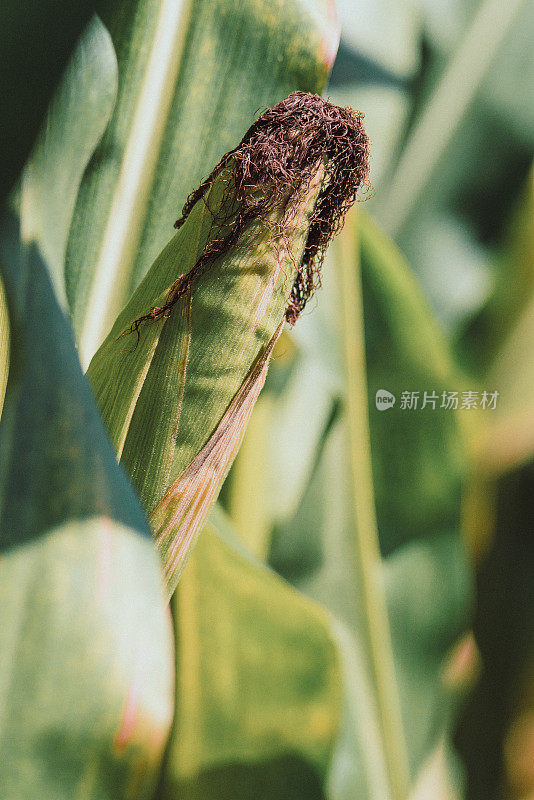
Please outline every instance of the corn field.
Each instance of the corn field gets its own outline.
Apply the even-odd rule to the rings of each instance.
[[[0,800],[534,800],[534,167],[534,10],[522,0],[374,0],[49,0],[26,4],[5,0],[0,30],[2,143],[0,253]]]

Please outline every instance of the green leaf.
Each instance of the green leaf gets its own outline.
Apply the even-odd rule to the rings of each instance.
[[[392,236],[398,234],[418,209],[435,169],[444,158],[448,158],[447,149],[470,104],[476,95],[491,63],[523,4],[523,0],[513,0],[505,5],[494,0],[484,0],[477,7],[462,37],[440,77],[439,82],[412,128],[384,197],[378,216]]]
[[[403,728],[386,598],[380,573],[381,561],[372,472],[366,370],[364,318],[357,216],[354,208],[344,234],[339,240],[337,254],[340,297],[342,344],[346,374],[345,411],[349,449],[349,472],[352,482],[352,501],[355,533],[352,542],[354,554],[354,577],[361,587],[362,613],[361,631],[368,641],[368,657],[375,690],[381,737],[383,743],[388,783],[392,798],[403,800],[409,793],[409,771],[407,749]]]
[[[94,12],[95,4],[90,0],[75,0],[67,5],[59,0],[47,0],[30,6],[17,0],[7,0],[3,5],[4,22],[0,31],[0,51],[2,55],[0,80],[4,90],[0,98],[0,118],[2,122],[2,140],[3,154],[0,178],[0,198],[2,202],[19,176],[36,138],[48,105],[77,41]]]
[[[322,797],[321,789],[339,721],[339,664],[327,614],[250,556],[240,546],[220,513],[206,526],[172,601],[177,641],[177,714],[165,765],[162,798],[257,798],[261,800],[279,797],[283,787],[284,798],[299,800]]]
[[[0,780],[5,800],[34,797],[46,800],[69,800],[74,797],[86,800],[152,799],[172,716],[172,639],[162,602],[157,557],[151,542],[134,531],[100,516],[84,520],[71,520],[44,532],[38,540],[12,548],[0,559],[0,599],[3,617],[0,635]]]
[[[397,0],[376,0],[370,4],[367,0],[336,0],[342,34],[340,51],[328,87],[328,93],[336,104],[361,108],[365,110],[366,128],[372,142],[372,158],[370,178],[378,200],[382,194],[387,197],[391,168],[401,151],[413,101],[410,91],[410,82],[420,68],[421,13],[419,7]]]
[[[3,219],[0,258],[8,301],[11,333],[10,370],[0,430],[0,549],[38,537],[43,532],[70,519],[78,519],[96,515],[106,515],[148,536],[146,522],[136,497],[117,464],[89,387],[81,372],[70,327],[56,304],[47,270],[34,247],[24,248],[18,241],[18,226],[11,217]]]
[[[300,347],[293,366],[282,391],[276,399],[273,411],[277,423],[270,435],[268,487],[269,504],[275,524],[291,517],[295,512],[312,472],[320,442],[332,413],[332,404],[337,388],[321,360],[317,358],[311,347]]]
[[[383,67],[402,77],[413,75],[419,66],[419,38],[421,31],[421,16],[419,10],[415,7],[407,5],[400,0],[382,0],[369,4],[364,0],[357,0],[356,5],[359,13],[355,14],[355,4],[349,0],[338,0],[338,7],[343,35],[343,41],[355,51],[367,55],[376,61]]]
[[[435,747],[450,732],[459,690],[448,685],[443,673],[453,647],[467,627],[472,588],[470,574],[459,528],[462,478],[466,470],[458,421],[454,412],[442,410],[403,411],[399,409],[400,391],[458,390],[460,386],[449,352],[402,257],[371,220],[360,213],[359,235],[360,239],[371,452],[377,521],[382,564],[356,543],[363,525],[370,526],[372,519],[353,512],[363,495],[365,463],[362,447],[352,453],[357,469],[357,481],[351,479],[351,458],[347,402],[339,409],[322,445],[311,481],[293,518],[276,529],[270,562],[296,586],[329,609],[342,623],[338,636],[346,664],[345,715],[329,777],[331,796],[337,800],[359,797],[382,800],[390,783],[390,769],[385,751],[377,679],[369,633],[370,621],[382,612],[375,598],[364,591],[364,573],[372,587],[383,582],[398,696],[412,782]],[[325,284],[336,276],[332,266],[338,258],[353,258],[346,266],[353,269],[355,232],[349,220],[332,249],[331,268],[325,272]],[[374,393],[385,388],[397,395],[396,406],[386,411],[377,411]],[[335,304],[336,293],[327,288],[326,297],[334,301],[327,309],[335,332],[338,325],[340,302]],[[356,347],[354,335],[349,340]]]
[[[464,448],[457,415],[454,410],[441,408],[443,391],[462,391],[465,380],[455,368],[444,337],[433,319],[419,287],[400,253],[368,216],[362,214],[360,224],[363,297],[365,318],[366,360],[368,368],[369,417],[373,464],[373,476],[382,551],[386,554],[407,539],[429,536],[429,532],[459,528],[461,483],[467,472]],[[397,397],[395,406],[385,412],[378,409],[375,402],[376,391],[386,389]],[[413,412],[400,409],[402,391],[419,392],[419,408]],[[435,410],[431,404],[422,410],[424,391],[438,395]]]
[[[343,710],[342,723],[333,754],[327,780],[327,797],[331,800],[343,800],[350,797],[380,799],[390,798],[384,747],[378,722],[379,718],[373,684],[369,672],[364,640],[353,633],[347,625],[336,619],[333,627],[343,666]]]
[[[109,121],[116,99],[118,78],[116,58],[110,36],[98,17],[94,17],[81,38],[52,101],[39,138],[23,174],[21,197],[21,222],[23,235],[26,241],[32,240],[36,242],[51,273],[56,292],[62,305],[66,306],[65,259],[68,237],[76,200],[84,171]]]
[[[344,722],[333,757],[329,778],[335,800],[348,800],[355,797],[383,800],[388,782],[373,676],[369,666],[369,646],[364,623],[365,607],[361,586],[355,580],[351,567],[355,562],[353,544],[354,530],[345,420],[339,417],[327,439],[316,471],[295,517],[277,531],[271,563],[299,589],[329,610],[343,624],[337,639],[347,664],[344,683]],[[382,567],[403,724],[413,781],[430,753],[451,725],[457,701],[455,693],[443,680],[443,672],[451,649],[465,630],[471,596],[471,582],[463,545],[459,532],[430,532],[426,539],[406,543],[388,556]]]
[[[293,516],[309,481],[324,432],[331,417],[333,398],[337,390],[336,380],[322,361],[317,356],[314,339],[309,337],[309,319],[315,319],[320,312],[323,296],[323,287],[319,307],[314,309],[312,315],[304,315],[293,330],[285,329],[276,344],[264,387],[255,406],[233,466],[223,486],[221,503],[227,508],[234,527],[250,551],[263,560],[268,557],[273,526],[288,520]]]
[[[121,308],[170,237],[171,228],[189,192],[245,131],[258,107],[274,104],[295,89],[322,91],[330,65],[326,56],[336,50],[338,31],[323,0],[302,3],[295,0],[229,0],[186,0],[174,4],[156,0],[144,0],[133,5],[123,0],[102,16],[110,32],[117,52],[121,81],[116,109],[110,125],[86,175],[79,195],[67,255],[69,294],[82,361],[86,365],[109,330]]]
[[[261,485],[266,476],[267,453],[269,448],[268,436],[270,431],[273,408],[272,400],[263,389],[256,403],[234,463],[223,486],[223,492],[227,495],[230,491],[229,512],[236,531],[247,548],[257,558],[265,562],[270,548],[271,516],[265,492],[254,495],[249,490],[251,484]]]
[[[249,373],[210,438],[198,454],[171,485],[152,513],[150,518],[157,544],[164,562],[163,577],[168,594],[172,594],[185,565],[187,558],[210,508],[216,498],[239,445],[253,406],[263,385],[272,349],[281,329],[281,324],[267,347],[254,363]]]
[[[150,517],[164,564],[164,582],[171,595],[189,552],[231,464],[253,406],[264,381],[271,350],[280,332],[295,273],[295,265],[301,262],[309,222],[324,175],[321,168],[295,202],[294,222],[289,233],[275,232],[285,215],[285,205],[271,210],[268,220],[253,219],[228,252],[214,260],[192,283],[167,316],[143,321],[139,329],[140,346],[136,348],[135,333],[124,336],[149,309],[162,306],[180,274],[185,281],[207,243],[222,237],[235,218],[236,209],[226,170],[215,179],[206,197],[198,200],[180,229],[154,263],[92,361],[87,373],[113,443]],[[230,213],[222,229],[217,217]]]
[[[525,190],[508,230],[500,254],[500,277],[496,285],[494,295],[473,327],[482,351],[482,381],[488,389],[500,392],[496,408],[479,428],[474,446],[480,474],[491,478],[528,463],[534,455],[534,428],[532,424],[532,399],[534,395],[534,372],[530,367],[530,354],[534,333],[534,168],[531,169]]]
[[[8,301],[11,335],[10,372],[0,428],[0,590],[3,618],[0,636],[0,782],[5,798],[40,797],[49,800],[77,797],[93,800],[152,797],[172,717],[172,640],[162,596],[159,563],[142,510],[114,456],[87,382],[82,375],[70,329],[57,303],[47,270],[35,246],[20,245],[18,226],[12,217],[1,220],[0,258]]]
[[[9,318],[3,282],[0,275],[0,420],[2,413],[3,405],[9,370],[9,355],[10,343]]]

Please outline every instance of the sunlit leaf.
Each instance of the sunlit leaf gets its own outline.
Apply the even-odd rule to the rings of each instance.
[[[262,485],[266,479],[267,453],[269,449],[269,438],[273,409],[272,398],[263,391],[257,401],[247,427],[246,432],[231,470],[231,474],[224,483],[227,493],[230,486],[230,515],[235,529],[250,552],[262,561],[266,559],[270,548],[271,512],[265,492],[261,491],[254,495],[249,490],[251,484]]]
[[[301,349],[281,393],[276,399],[273,412],[276,423],[270,436],[268,490],[269,506],[275,522],[287,519],[294,513],[311,474],[320,442],[332,412],[332,403],[338,389],[321,360],[317,358],[312,346],[306,351]]]
[[[36,242],[51,274],[57,295],[62,305],[66,306],[65,259],[68,237],[75,204],[84,171],[110,119],[116,98],[118,77],[116,57],[109,34],[96,16],[82,36],[52,101],[40,135],[23,175],[21,197],[21,225],[24,238]]]
[[[0,640],[0,782],[4,798],[40,797],[46,800],[69,800],[73,797],[102,800],[133,797],[146,800],[152,799],[163,751],[172,718],[171,633],[162,606],[157,558],[151,542],[133,530],[99,516],[84,520],[72,520],[43,532],[37,540],[4,552],[0,560],[0,596],[3,612]]]
[[[203,533],[172,601],[177,641],[177,715],[165,765],[162,796],[167,799],[196,797],[200,791],[203,798],[255,798],[266,800],[280,796],[281,786],[287,800],[306,800],[323,797],[321,788],[339,722],[340,679],[338,659],[327,614],[242,550],[219,514]]]
[[[1,64],[0,80],[4,88],[0,100],[0,118],[2,122],[3,154],[0,177],[0,192],[2,203],[18,177],[38,134],[46,108],[78,39],[94,12],[95,4],[90,0],[73,0],[68,6],[55,0],[44,0],[30,8],[17,0],[8,0],[3,4],[4,22],[0,31],[0,51],[3,55]]]
[[[164,561],[163,579],[167,594],[171,594],[182,572],[187,556],[216,497],[238,448],[254,404],[263,386],[271,352],[281,329],[281,324],[266,348],[257,359],[215,430],[204,447],[172,484],[151,514],[150,519],[158,547]]]
[[[0,430],[0,590],[3,618],[0,639],[0,785],[6,798],[40,797],[53,799],[79,797],[101,800],[127,797],[152,798],[172,717],[172,641],[162,595],[159,562],[140,505],[116,461],[89,388],[81,372],[69,326],[59,308],[47,270],[35,247],[23,247],[14,219],[2,220],[0,260],[8,302],[11,336],[10,371]]]

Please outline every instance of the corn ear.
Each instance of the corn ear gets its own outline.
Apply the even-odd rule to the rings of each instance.
[[[88,375],[120,460],[130,476],[148,514],[157,506],[154,522],[169,581],[171,573],[178,577],[190,543],[201,526],[235,454],[254,402],[262,386],[270,354],[280,329],[295,273],[292,260],[304,247],[308,216],[319,191],[323,172],[319,169],[303,200],[291,252],[284,253],[283,241],[273,242],[264,223],[254,222],[245,234],[254,244],[249,248],[236,248],[218,261],[175,305],[168,316],[144,323],[139,330],[139,343],[131,329],[137,318],[153,307],[160,307],[179,273],[186,274],[206,242],[210,215],[224,194],[225,177],[215,184],[206,199],[198,202],[185,223],[158,258],[90,364]],[[165,562],[175,533],[184,538],[178,560],[172,555],[173,570]],[[271,223],[284,212],[281,208],[272,215]],[[180,502],[180,487],[187,488]],[[158,504],[169,485],[165,500]]]
[[[244,138],[240,146],[226,155],[201,187],[189,197],[177,233],[155,261],[89,366],[88,375],[118,456],[130,476],[149,515],[164,564],[165,583],[170,597],[196,536],[233,460],[255,401],[263,384],[270,355],[285,318],[293,323],[314,288],[314,258],[320,257],[347,199],[335,179],[336,156],[328,159],[329,140],[322,146],[316,133],[325,134],[318,121],[307,144],[300,109],[343,113],[353,125],[354,112],[332,106],[316,96],[296,92],[269,112],[297,116],[294,130],[280,123],[273,144],[271,119],[266,135],[261,116]],[[255,149],[254,128],[262,146]],[[320,206],[326,197],[328,214]],[[309,160],[299,168],[298,158]],[[352,192],[357,180],[350,176]]]

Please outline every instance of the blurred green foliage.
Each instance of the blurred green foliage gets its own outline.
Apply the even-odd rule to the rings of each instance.
[[[4,798],[231,798],[235,800],[407,800],[393,770],[407,770],[412,800],[525,800],[534,788],[531,760],[533,693],[532,407],[533,121],[532,5],[528,3],[337,0],[342,43],[327,86],[339,28],[330,0],[181,0],[122,0],[93,9],[92,4],[7,8],[2,34],[3,195],[17,183],[2,221],[0,260],[0,405],[7,388],[0,426],[0,591],[5,623],[0,634],[0,784]],[[372,196],[329,251],[316,307],[278,341],[266,385],[221,495],[171,601],[172,626],[161,595],[160,569],[146,519],[165,481],[148,493],[144,480],[162,455],[155,415],[142,417],[120,467],[107,434],[77,357],[86,366],[170,236],[187,194],[244,133],[260,106],[272,105],[296,88],[320,92],[364,111],[373,146]],[[233,354],[231,334],[222,340],[206,377],[201,357],[213,309],[203,315],[188,419],[205,442],[236,388],[211,408]],[[401,392],[470,391],[499,390],[496,412],[400,408]],[[176,350],[168,347],[151,384],[149,405],[176,412]],[[369,441],[354,442],[354,383],[368,394]],[[446,79],[451,72],[470,90],[460,114]],[[376,653],[377,636],[393,672],[386,693]],[[140,389],[147,374],[129,367],[108,383],[133,382]],[[365,556],[362,507],[367,508],[376,554]],[[398,398],[393,409],[378,411],[374,395],[385,388]],[[177,457],[186,466],[194,453],[179,439]],[[366,360],[349,376],[346,363],[361,351]],[[365,474],[373,474],[373,496],[365,496]],[[243,336],[255,339],[242,313]],[[144,514],[125,470],[145,502]],[[343,274],[355,279],[348,296]],[[226,320],[231,302],[216,309]]]

